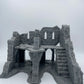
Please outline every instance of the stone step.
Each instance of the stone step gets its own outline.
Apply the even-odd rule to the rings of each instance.
[[[66,50],[64,49],[58,49],[57,52],[57,59],[56,57],[57,61],[57,69],[58,75],[63,77],[67,77],[67,78],[71,76],[69,76],[68,65],[66,53]]]
[[[57,55],[57,57],[66,57],[68,56],[61,54],[63,55]]]
[[[67,61],[67,59],[63,59],[59,58],[59,59],[56,60],[61,62],[62,61]]]
[[[68,64],[64,63],[66,64],[61,63],[57,63],[57,66],[60,67],[68,67]]]
[[[57,64],[57,67],[68,67],[68,64]]]
[[[56,56],[57,60],[64,60],[62,59],[66,60],[65,59],[67,60],[67,57],[63,56],[64,57],[57,56],[57,58]]]
[[[66,64],[67,63],[67,59],[66,61],[62,60],[64,61],[57,60],[57,63],[62,63]]]
[[[57,62],[57,65],[60,66],[68,66],[68,63],[64,62],[65,63],[61,62]]]
[[[69,72],[67,71],[58,71],[58,74],[69,74]]]
[[[57,69],[62,70],[68,70],[68,66],[58,66],[57,64]]]
[[[69,73],[58,73],[59,76],[68,77],[70,77]]]
[[[68,66],[58,66],[57,64],[57,69],[60,71],[67,71],[68,70]]]
[[[67,60],[67,57],[57,57],[57,60]]]
[[[63,67],[65,66],[59,66],[59,70],[60,68],[65,69],[69,67],[67,66]]]
[[[57,67],[57,70],[60,71],[68,71],[68,67],[64,68],[66,67]]]
[[[64,48],[60,48],[58,49],[57,50],[57,51],[62,50],[66,51],[66,49]]]
[[[62,62],[67,62],[67,59],[60,59],[62,60],[58,59],[57,58],[57,62],[64,63]]]
[[[57,55],[57,58],[67,58],[67,56],[62,54],[63,55]]]
[[[55,52],[59,53],[66,53],[66,51],[62,50],[60,50]]]
[[[57,67],[57,69],[59,72],[64,71],[68,71],[68,67],[67,69],[58,69]]]
[[[70,75],[63,75],[64,78],[70,78]]]
[[[61,56],[66,56],[66,53],[58,53],[55,55],[59,56],[63,55]]]
[[[67,62],[66,58],[65,60],[63,59],[64,60],[57,59],[57,62],[64,63],[62,62]]]
[[[65,69],[61,68],[60,69],[56,68],[60,71],[57,72],[68,72],[68,68],[63,68]]]

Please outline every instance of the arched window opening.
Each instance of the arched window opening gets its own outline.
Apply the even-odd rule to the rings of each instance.
[[[25,61],[29,61],[30,60],[29,51],[27,50],[25,50]]]
[[[52,53],[51,49],[48,49],[46,52],[46,60],[52,60]]]
[[[55,39],[55,33],[53,31],[52,35],[52,39]]]
[[[44,39],[47,39],[47,32],[45,32],[44,35]]]
[[[60,43],[59,43],[55,46],[60,46]]]

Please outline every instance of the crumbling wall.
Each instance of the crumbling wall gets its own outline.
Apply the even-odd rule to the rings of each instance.
[[[29,43],[30,45],[33,44],[35,33],[35,31],[30,31],[29,34]]]
[[[40,30],[41,43],[43,45],[57,45],[57,44],[59,41],[60,31],[60,27],[59,29],[56,25],[56,27],[46,27],[42,28],[41,32]],[[54,39],[52,39],[52,35],[54,32]],[[46,34],[47,37],[45,40],[45,32],[47,35]]]
[[[26,32],[25,34],[21,34],[20,36],[20,40],[22,44],[26,44],[29,43],[29,39],[28,38],[27,39],[28,35]]]
[[[65,48],[66,50],[66,51],[68,58],[68,64],[70,76],[72,80],[73,84],[83,84],[83,74],[77,62],[76,61],[74,53],[73,48],[72,42],[70,38],[70,29],[68,25],[63,25],[60,33],[60,42],[61,46]]]
[[[40,40],[41,43],[39,44],[44,45],[57,45],[59,43],[60,33],[60,27],[59,29],[56,25],[55,27],[45,27],[41,29],[43,30],[39,31],[40,30],[31,31],[29,32],[29,38],[27,38],[28,36],[27,34],[22,34],[20,35],[21,41],[21,43],[25,44],[24,43],[28,44],[33,45],[34,41],[34,37],[40,37],[41,41]],[[47,35],[46,34],[47,37],[45,40],[45,32]],[[54,37],[54,38],[53,39],[53,37]]]
[[[11,39],[9,40],[8,41],[8,55],[7,62],[6,62],[4,67],[3,70],[3,74],[7,75],[6,74],[8,73],[14,68],[16,60],[17,49],[15,49],[15,45],[16,46],[20,44],[20,36],[17,32],[13,32],[13,35]]]

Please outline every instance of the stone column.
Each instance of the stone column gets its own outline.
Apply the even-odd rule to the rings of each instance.
[[[39,66],[40,62],[43,52],[38,51],[36,52],[29,52],[32,62],[32,76],[31,83],[34,84],[32,83],[37,84],[39,83]]]
[[[40,37],[34,37],[34,49],[39,49],[40,45]]]
[[[14,41],[12,40],[8,40],[8,56],[7,61],[15,61],[14,56]]]

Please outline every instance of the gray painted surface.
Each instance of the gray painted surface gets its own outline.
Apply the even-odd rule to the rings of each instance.
[[[27,38],[27,34],[21,34],[21,35],[16,32],[14,32],[12,37],[9,41],[8,39],[8,57],[7,61],[4,66],[3,71],[3,72],[0,77],[2,78],[6,78],[10,77],[15,74],[21,71],[22,71],[28,74],[29,76],[28,80],[27,81],[31,84],[39,84],[41,81],[41,77],[42,77],[44,72],[48,72],[54,77],[55,81],[59,84],[83,84],[83,74],[79,66],[76,61],[74,53],[73,48],[72,42],[70,36],[70,27],[67,25],[63,25],[61,30],[59,27],[55,26],[56,27],[44,27],[40,32],[39,30],[31,31],[29,33],[29,38]],[[52,53],[52,59],[50,60],[46,60],[46,51],[47,49],[51,49]],[[32,60],[25,61],[25,50],[29,50],[29,55],[31,59]],[[54,60],[54,55],[56,51],[56,60]],[[60,46],[57,47],[57,44],[60,43]],[[45,39],[45,31],[47,36]],[[54,34],[54,38],[53,36]]]

